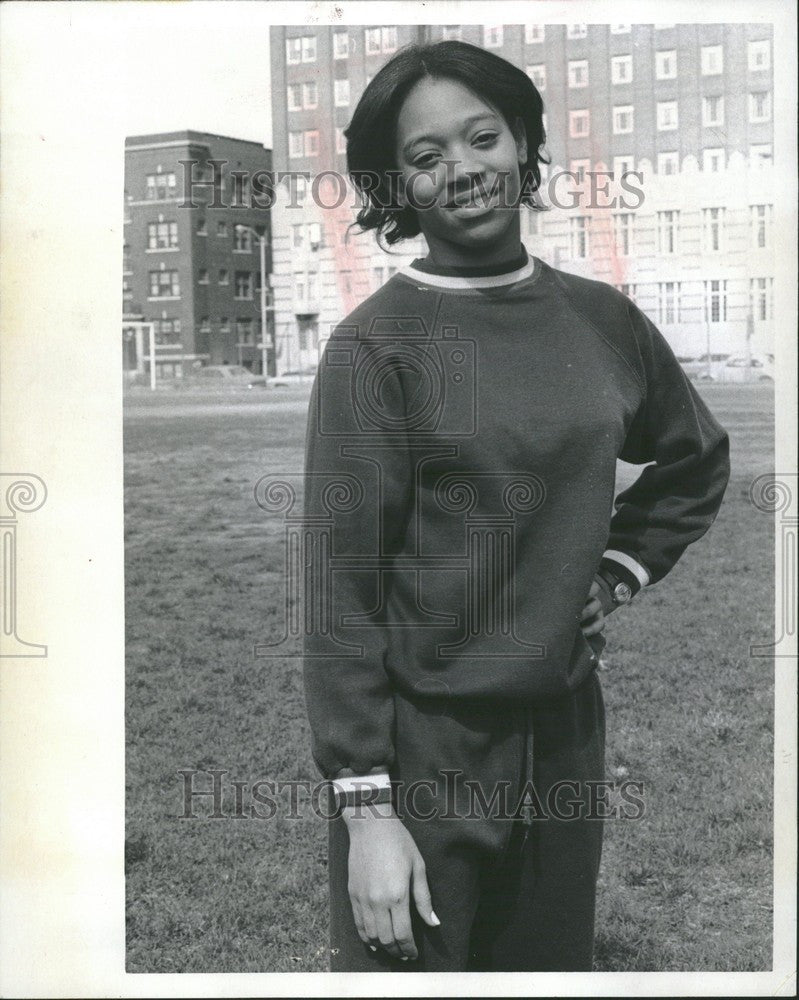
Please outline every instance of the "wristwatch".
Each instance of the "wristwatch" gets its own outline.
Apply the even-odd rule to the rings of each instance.
[[[603,566],[597,573],[604,581],[607,585],[614,604],[617,608],[630,602],[633,596],[633,591],[629,584],[617,576],[611,571],[607,567]]]

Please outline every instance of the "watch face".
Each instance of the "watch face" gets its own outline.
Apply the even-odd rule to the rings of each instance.
[[[613,595],[615,600],[618,604],[623,604],[629,602],[632,596],[632,591],[630,587],[627,583],[619,582],[614,589]]]

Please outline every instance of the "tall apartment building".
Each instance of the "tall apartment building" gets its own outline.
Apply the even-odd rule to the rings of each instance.
[[[297,26],[272,28],[271,53],[275,169],[307,172],[318,179],[279,199],[274,211],[275,315],[280,369],[316,360],[319,342],[344,315],[402,265],[425,252],[421,236],[386,253],[376,248],[372,235],[345,234],[356,213],[352,196],[336,207],[335,187],[318,176],[327,170],[346,174],[344,129],[365,86],[391,54],[406,43],[458,38],[495,52],[525,70],[544,97],[549,164],[541,194],[548,211],[523,211],[522,236],[531,253],[561,268],[615,284],[636,300],[660,327],[678,354],[698,357],[702,352],[773,351],[773,88],[771,27],[767,24],[551,25]],[[621,176],[632,170],[641,176],[627,179],[642,195],[622,199]],[[589,198],[592,183],[599,197]]]
[[[264,356],[260,301],[261,273],[260,236],[266,239],[265,269],[268,289],[271,269],[271,224],[265,198],[253,198],[252,184],[272,169],[272,152],[255,142],[194,131],[181,131],[126,138],[125,151],[124,253],[123,268],[123,319],[153,322],[156,348],[156,371],[158,378],[181,377],[190,366],[206,363],[238,363],[260,373]],[[271,331],[267,329],[266,344],[271,343]]]

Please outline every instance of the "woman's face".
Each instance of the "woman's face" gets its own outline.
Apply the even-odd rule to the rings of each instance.
[[[416,209],[421,229],[431,247],[443,242],[453,249],[485,250],[514,238],[518,245],[518,200],[520,189],[520,165],[526,162],[527,152],[523,126],[520,120],[515,136],[501,114],[463,85],[453,80],[427,77],[419,81],[409,93],[402,106],[397,120],[395,156],[402,182],[404,203]]]

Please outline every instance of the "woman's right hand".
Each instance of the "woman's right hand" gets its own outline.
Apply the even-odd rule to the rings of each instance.
[[[439,926],[440,922],[433,911],[424,862],[415,842],[390,805],[345,808],[343,814],[349,833],[349,876],[348,887],[356,928],[361,939],[375,951],[379,945],[393,956],[405,960],[418,958],[418,953],[412,933],[409,904],[411,896],[422,919],[431,927]]]

